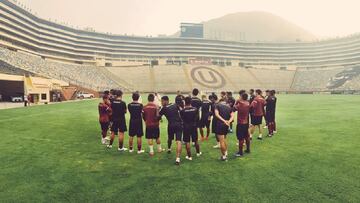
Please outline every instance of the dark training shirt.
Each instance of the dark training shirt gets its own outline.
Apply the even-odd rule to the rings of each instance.
[[[269,96],[266,100],[266,111],[269,112],[275,112],[277,99],[275,96]]]
[[[197,97],[192,97],[191,106],[192,106],[198,109],[199,111],[202,105],[202,101]]]
[[[206,100],[204,100],[203,102],[202,100],[201,113],[201,117],[204,118],[204,117],[208,118],[211,114],[210,111],[211,113],[211,107],[212,103],[210,101]]]
[[[231,116],[231,114],[233,110],[230,106],[223,102],[218,103],[215,107],[219,112],[220,116],[225,120],[229,120]]]
[[[162,107],[159,113],[160,115],[160,117],[164,115],[167,119],[168,121],[168,125],[171,126],[181,126],[182,124],[182,120],[180,116],[180,111],[177,105],[175,104],[169,104],[169,105]]]
[[[112,114],[112,120],[115,121],[125,121],[125,115],[127,110],[126,103],[121,100],[118,100],[116,99],[111,102]]]
[[[136,102],[132,102],[128,104],[128,109],[130,113],[130,120],[136,121],[140,120],[140,121],[142,120],[142,116],[143,106],[141,103]]]
[[[183,121],[184,125],[184,127],[196,127],[197,125],[198,118],[199,112],[197,108],[190,106],[192,107],[186,107],[182,110],[180,111],[181,117]]]

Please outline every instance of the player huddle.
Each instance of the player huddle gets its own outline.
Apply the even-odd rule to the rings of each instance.
[[[164,96],[160,97],[157,93],[153,94],[148,94],[147,103],[143,106],[141,95],[137,92],[132,94],[132,102],[127,105],[122,99],[123,94],[121,90],[106,91],[103,97],[103,101],[98,105],[100,123],[102,132],[102,145],[107,143],[106,137],[110,127],[111,134],[107,147],[111,149],[116,135],[118,135],[119,142],[118,151],[127,151],[128,149],[124,147],[124,133],[128,131],[129,137],[129,152],[133,152],[134,137],[137,137],[137,153],[140,154],[145,152],[142,148],[142,138],[144,134],[143,127],[143,123],[145,123],[145,137],[148,143],[150,156],[154,156],[154,142],[156,142],[157,152],[160,153],[164,151],[161,145],[160,136],[160,123],[164,116],[168,121],[167,132],[168,136],[167,145],[167,151],[171,154],[172,144],[175,139],[176,145],[176,157],[175,164],[179,165],[183,144],[185,144],[186,154],[186,159],[191,161],[193,157],[191,153],[191,145],[195,145],[196,153],[198,157],[202,155],[200,148],[198,133],[202,141],[207,140],[210,134],[210,130],[216,136],[217,143],[213,148],[220,148],[221,155],[220,160],[227,161],[228,151],[226,137],[228,133],[232,133],[233,123],[237,114],[236,134],[238,141],[238,151],[234,156],[241,157],[246,153],[250,153],[250,145],[252,136],[257,128],[259,132],[258,139],[262,141],[262,123],[264,116],[268,130],[268,136],[271,137],[276,133],[275,112],[277,99],[274,90],[267,90],[265,98],[260,89],[255,90],[251,89],[248,94],[245,90],[239,91],[239,98],[235,99],[230,92],[221,92],[219,97],[214,93],[208,96],[204,95],[199,98],[199,90],[194,88],[191,96],[184,96],[179,93],[175,98],[174,103],[171,103],[168,96]],[[128,111],[130,113],[129,128],[128,130],[125,115]],[[245,144],[247,150],[243,150]]]

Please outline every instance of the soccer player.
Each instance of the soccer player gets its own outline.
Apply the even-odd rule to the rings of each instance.
[[[198,96],[199,94],[199,90],[196,88],[194,88],[192,92],[191,102],[191,106],[197,108],[198,112],[199,113],[200,113],[200,109],[202,105],[202,102]],[[200,128],[200,115],[197,116],[198,119],[197,124],[197,128]]]
[[[159,108],[154,102],[155,97],[154,94],[149,94],[148,97],[148,103],[144,106],[143,111],[143,121],[144,119],[146,125],[146,129],[145,136],[148,141],[150,152],[149,151],[150,156],[154,156],[153,141],[155,139],[157,144],[158,150],[160,154],[163,150],[161,146],[160,136],[159,121]]]
[[[160,110],[159,115],[160,115],[159,120],[163,115],[167,118],[168,122],[168,129],[167,127],[168,135],[168,153],[171,153],[171,148],[172,142],[175,138],[177,143],[180,142],[180,147],[181,149],[182,128],[182,120],[180,116],[181,103],[183,102],[180,96],[177,96],[175,100],[175,104],[170,104],[169,101],[169,97],[164,95],[161,99],[162,107]]]
[[[220,101],[225,101],[226,103],[227,99],[227,95],[225,91],[222,91],[220,94],[220,100],[218,101],[222,102]]]
[[[253,107],[252,109],[251,105],[254,100],[256,95],[255,96],[255,92],[254,89],[250,89],[249,91],[249,95],[250,111],[250,118],[251,122],[250,125],[251,123],[250,129],[251,129],[254,118],[253,113]],[[252,139],[252,135],[250,132],[250,139]]]
[[[217,117],[215,115],[215,108],[217,104],[218,100],[218,98],[216,94],[213,94],[209,96],[209,100],[211,101],[211,108],[212,122],[211,124],[212,132],[215,136],[217,143],[213,148],[220,148],[220,143],[217,135],[217,131],[215,130],[217,130],[216,125],[217,127]]]
[[[192,97],[186,97],[185,100],[185,108],[180,111],[181,117],[183,121],[183,140],[186,144],[186,148],[187,154],[186,159],[191,160],[192,160],[190,144],[190,140],[195,143],[195,145],[197,156],[199,156],[203,153],[200,152],[200,147],[198,141],[198,131],[197,133],[199,110],[195,107],[191,106],[192,101]]]
[[[268,136],[271,137],[274,135],[275,125],[275,112],[277,99],[275,96],[275,92],[276,91],[272,90],[270,92],[269,90],[269,95],[266,99],[266,116],[268,124]]]
[[[232,92],[227,92],[226,94],[227,102],[231,108],[233,108],[236,102],[235,98],[232,96]],[[233,133],[233,121],[230,125],[229,130],[230,133]]]
[[[133,100],[132,102],[128,104],[128,109],[130,114],[129,129],[129,152],[132,153],[133,151],[133,139],[136,135],[137,139],[137,153],[139,154],[144,153],[144,150],[142,150],[142,144],[143,128],[142,117],[143,105],[139,102],[140,94],[136,92],[132,94],[132,98]]]
[[[251,135],[251,138],[255,131],[255,127],[259,129],[259,134],[258,139],[261,140],[262,140],[262,130],[261,125],[262,123],[262,119],[264,115],[264,107],[266,103],[265,99],[262,96],[262,91],[259,89],[257,89],[256,92],[256,96],[252,102],[251,104],[252,112],[253,117],[252,118],[251,123],[252,125],[250,129],[250,137]]]
[[[268,120],[266,112],[264,118],[265,120],[265,124],[264,129],[268,128]],[[265,100],[266,102],[269,97],[270,95],[270,90],[266,90],[265,93]]]
[[[211,101],[208,100],[206,96],[207,95],[202,95],[202,102],[201,111],[200,128],[201,139],[203,142],[204,138],[204,128],[206,128],[206,138],[205,138],[207,141],[210,134],[210,128],[211,114],[210,109],[211,111]]]
[[[238,145],[239,147],[239,151],[234,155],[238,157],[244,156],[243,155],[243,150],[244,142],[246,142],[246,151],[244,152],[250,153],[250,147],[249,126],[249,116],[250,104],[248,101],[248,96],[246,93],[242,93],[244,94],[241,94],[240,98],[236,103],[234,107],[234,111],[237,111],[237,123],[236,132],[239,143]]]
[[[233,110],[226,101],[220,101],[215,107],[215,116],[216,116],[218,120],[216,124],[216,130],[220,144],[221,155],[220,159],[223,161],[227,161],[227,149],[226,136],[228,132],[229,126],[230,128],[230,123],[233,122],[234,118],[234,114]]]
[[[102,144],[106,144],[106,138],[109,127],[110,121],[110,115],[112,111],[110,105],[111,105],[109,100],[108,96],[104,95],[102,99],[104,100],[98,105],[99,116],[99,120],[102,132],[101,134],[102,134],[101,142]]]
[[[111,137],[109,145],[106,147],[111,148],[112,148],[112,146],[115,136],[119,134],[119,145],[118,150],[122,152],[127,150],[128,149],[123,146],[124,138],[124,134],[127,130],[127,128],[125,118],[125,114],[127,113],[127,109],[126,104],[122,99],[123,92],[120,90],[115,90],[114,92],[115,96],[114,100],[111,102],[112,116]]]
[[[250,89],[249,92],[249,101],[250,105],[255,98],[256,97],[254,89]]]

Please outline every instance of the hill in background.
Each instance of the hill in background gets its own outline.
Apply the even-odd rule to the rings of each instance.
[[[259,41],[284,42],[307,41],[311,41],[316,39],[317,37],[302,28],[280,17],[270,13],[255,11],[253,12],[240,12],[226,15],[222,17],[203,22],[204,26],[204,39],[210,39],[232,41]],[[173,36],[179,36],[179,32],[178,32]]]

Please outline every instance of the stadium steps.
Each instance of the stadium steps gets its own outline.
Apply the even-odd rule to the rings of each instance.
[[[191,81],[189,74],[190,76],[189,69],[185,66],[183,66],[182,69],[185,75],[186,81],[186,82],[190,88],[189,90],[193,89],[194,88],[192,80]]]
[[[290,88],[290,92],[291,91],[295,90],[294,86],[295,84],[296,78],[298,74],[298,68],[296,68],[292,81],[289,90]]]
[[[245,69],[247,70],[247,72],[251,75],[258,85],[259,88],[264,86],[265,85],[261,82],[263,81],[260,81],[256,75],[252,72],[250,68]]]
[[[112,73],[108,70],[105,68],[101,67],[97,67],[103,74],[111,79],[117,83],[124,91],[129,92],[133,92],[134,90],[134,86],[124,80],[119,76]]]
[[[230,91],[236,91],[240,89],[241,88],[237,86],[228,76],[225,70],[223,69],[225,68],[220,68],[218,69],[225,78],[225,80],[229,82],[230,84],[231,87],[232,85],[232,90]]]
[[[155,77],[155,74],[154,67],[149,67],[150,75],[150,88],[152,91],[153,92],[157,91],[155,89],[155,84],[156,86],[155,81],[156,81]]]

